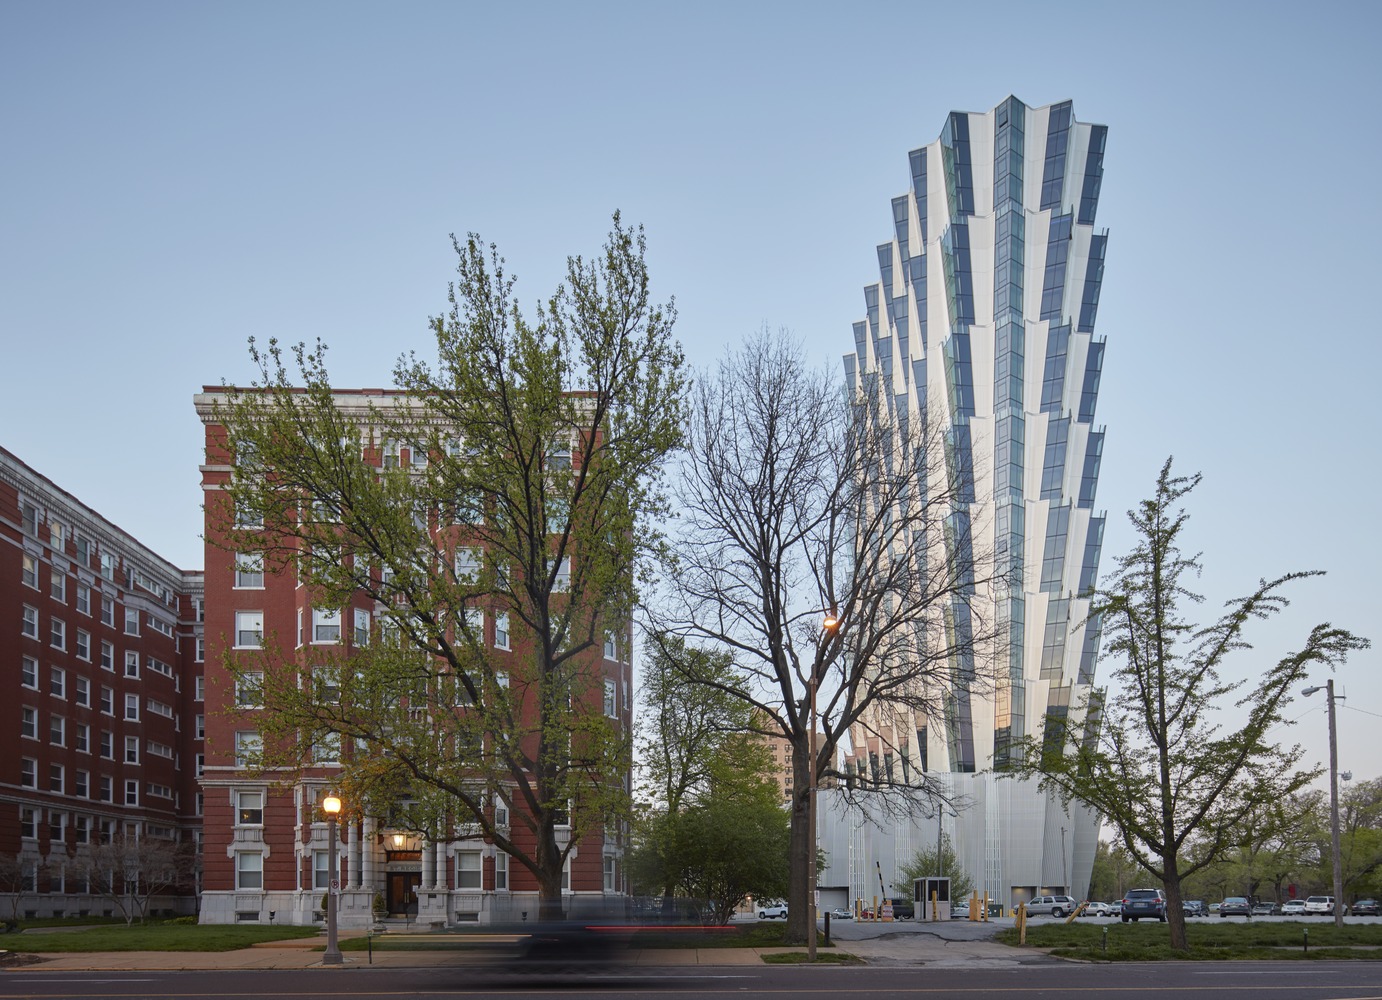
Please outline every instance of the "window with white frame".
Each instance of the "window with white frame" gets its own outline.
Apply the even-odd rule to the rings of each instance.
[[[368,645],[371,625],[371,614],[367,609],[353,609],[353,644],[357,647],[364,647]]]
[[[90,843],[92,823],[90,816],[80,815],[74,816],[74,828],[76,833],[75,840],[77,845],[85,845]]]
[[[509,616],[507,612],[496,613],[495,620],[495,647],[501,649],[510,649],[509,623]]]
[[[203,714],[197,714],[194,719],[194,735],[196,739],[205,739],[205,723]]]
[[[37,814],[35,808],[23,806],[20,809],[20,830],[22,839],[37,839]]]
[[[617,875],[616,858],[610,854],[603,857],[603,890],[606,892],[614,892],[617,888]]]
[[[256,648],[262,645],[264,629],[264,613],[260,611],[237,611],[235,615],[236,628],[235,637],[235,648]]]
[[[494,889],[500,891],[505,891],[509,889],[509,855],[501,851],[496,851],[495,858],[495,868]]]
[[[128,650],[125,653],[124,676],[131,678],[138,678],[140,675],[140,663],[138,651]]]
[[[40,513],[36,505],[26,500],[22,500],[20,504],[21,519],[23,530],[28,534],[35,536],[39,534]]]
[[[38,739],[38,712],[34,708],[23,706],[21,710],[21,737],[36,740]]]
[[[263,514],[253,509],[252,505],[242,498],[239,502],[234,503],[233,508],[234,527],[238,529],[258,529],[264,526]]]
[[[319,890],[325,890],[330,888],[330,861],[329,850],[314,850],[313,855],[313,888]]]
[[[262,552],[249,552],[236,555],[234,589],[262,589],[264,585],[264,556]]]
[[[75,645],[75,653],[78,658],[84,661],[90,662],[91,658],[91,637],[89,633],[81,629],[77,629],[75,635],[76,640]]]
[[[90,791],[90,775],[88,771],[82,770],[78,770],[74,772],[74,781],[73,794],[78,797],[83,798],[88,798]]]
[[[476,547],[461,547],[456,550],[455,557],[455,570],[458,583],[469,584],[477,582],[481,574],[483,553],[481,549]]]
[[[175,711],[173,707],[166,703],[151,697],[147,699],[146,706],[147,710],[156,715],[171,719],[175,717]]]
[[[606,716],[613,718],[617,717],[618,713],[617,685],[615,680],[606,678],[604,682],[603,703],[603,711]]]
[[[82,753],[90,753],[90,728],[88,724],[82,723],[76,723],[74,726],[74,737],[73,744],[76,751]]]
[[[39,664],[37,659],[29,656],[21,656],[21,686],[31,690],[38,690],[38,674]]]
[[[49,791],[59,794],[65,794],[65,769],[64,765],[56,763],[49,763]]]
[[[113,780],[111,776],[107,775],[100,775],[98,779],[98,800],[104,802],[113,802]]]
[[[478,890],[482,888],[482,855],[480,851],[457,851],[455,855],[456,869],[456,888]]]
[[[195,639],[194,661],[200,663],[205,661],[205,638],[198,635]]]
[[[200,753],[195,755],[195,777],[199,779],[203,777],[205,766],[205,755]]]
[[[261,671],[245,671],[238,673],[235,677],[235,703],[238,708],[252,708],[263,707],[264,673]]]
[[[321,609],[313,608],[313,644],[328,644],[339,643],[341,630],[341,614],[339,609]]]
[[[124,739],[124,762],[128,764],[138,764],[140,759],[140,741],[138,736],[126,736]]]
[[[241,790],[236,792],[236,826],[262,826],[264,821],[263,813],[264,807],[264,792],[258,791]]]
[[[50,596],[55,601],[66,604],[67,600],[67,579],[65,573],[57,567],[53,566],[50,577]]]
[[[125,695],[124,710],[124,719],[131,721],[138,721],[140,717],[140,702],[139,695],[135,693],[128,693]]]
[[[106,715],[114,715],[114,692],[112,688],[102,685],[100,689],[100,711]]]
[[[549,441],[546,457],[546,467],[551,470],[570,470],[572,462],[572,446],[570,437],[556,436]]]
[[[91,704],[91,683],[89,679],[83,676],[78,676],[74,678],[74,701],[77,706],[90,708]]]
[[[51,745],[62,747],[66,746],[66,721],[64,717],[55,714],[50,716],[50,726],[49,741]]]
[[[136,636],[140,635],[140,628],[139,613],[137,609],[129,609],[127,608],[124,613],[124,633],[128,635],[132,635]]]
[[[235,766],[243,768],[257,765],[262,754],[262,737],[258,731],[237,731],[235,735]]]
[[[100,616],[102,624],[112,627],[115,625],[115,603],[112,597],[102,596],[101,601],[101,614]]]
[[[50,667],[49,690],[50,695],[60,698],[66,698],[66,673],[65,669],[58,667]]]
[[[66,650],[66,623],[60,619],[54,617],[50,619],[50,645],[55,648],[61,650]]]
[[[39,560],[34,556],[24,552],[22,559],[21,580],[24,585],[35,590],[39,590],[39,575],[38,570]]]
[[[571,888],[570,882],[571,866],[571,856],[568,854],[563,864],[561,878],[561,891],[568,892]]]
[[[205,619],[205,601],[203,597],[198,597],[193,600],[195,620],[198,623],[204,623]]]
[[[311,749],[313,762],[319,764],[335,764],[341,761],[341,737],[339,733],[322,733],[313,743]]]
[[[205,679],[204,675],[197,675],[194,680],[194,701],[205,701]]]
[[[617,640],[613,634],[607,633],[604,638],[603,651],[603,658],[617,662],[618,656]]]
[[[48,814],[49,820],[49,828],[50,852],[56,851],[60,853],[66,838],[66,815],[63,811],[50,810]]]
[[[91,604],[90,602],[91,592],[89,587],[79,583],[76,589],[76,610],[83,615],[90,616],[91,612]]]
[[[124,802],[125,805],[139,805],[139,781],[136,779],[128,779],[125,781]]]
[[[103,730],[100,733],[100,756],[104,759],[114,760],[113,741],[113,733]]]
[[[99,665],[104,670],[114,672],[114,657],[115,647],[111,641],[101,640],[100,647]]]
[[[263,888],[263,856],[261,852],[236,852],[236,890],[259,890]]]
[[[37,788],[37,760],[30,758],[21,758],[20,765],[20,786],[26,788]]]
[[[37,608],[24,605],[22,609],[21,634],[27,638],[39,639],[39,613]]]
[[[171,799],[175,797],[171,787],[160,783],[149,783],[147,789],[149,795],[156,798]]]
[[[553,592],[562,592],[569,591],[571,583],[571,556],[564,556],[557,567],[553,588]]]
[[[51,547],[59,552],[63,551],[65,547],[66,535],[66,526],[61,522],[50,516],[49,521],[50,540]]]

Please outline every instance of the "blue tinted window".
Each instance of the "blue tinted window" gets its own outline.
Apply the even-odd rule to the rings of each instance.
[[[1095,668],[1101,637],[1101,617],[1096,614],[1091,616],[1086,623],[1078,677],[1080,684],[1092,684],[1095,676]]]
[[[906,261],[909,255],[908,198],[903,196],[893,199],[892,204],[896,239],[899,246],[901,260]]]
[[[1025,420],[1021,411],[1015,408],[1009,408],[999,412],[997,420],[997,430],[995,448],[995,491],[997,496],[1021,500],[1023,491],[1023,481],[1025,441]]]
[[[946,173],[947,191],[949,197],[952,223],[973,214],[974,206],[972,171],[972,162],[970,156],[969,123],[967,114],[956,112],[950,115],[941,137],[941,146]]]
[[[974,390],[969,336],[968,332],[956,332],[944,343],[945,369],[952,418],[957,419],[973,416],[975,412]]]
[[[1052,107],[1050,113],[1040,206],[1042,210],[1060,208],[1063,198],[1063,187],[1072,107],[1069,101]]]
[[[1048,604],[1045,624],[1040,675],[1041,679],[1056,680],[1061,679],[1066,640],[1069,624],[1069,598],[1053,598]]]
[[[1069,325],[1050,328],[1048,333],[1047,350],[1044,369],[1040,412],[1061,412],[1062,406],[1070,330]]]
[[[1103,431],[1090,434],[1084,459],[1078,503],[1079,508],[1093,509],[1097,487],[1104,436]]]
[[[1101,372],[1106,342],[1102,340],[1090,342],[1081,394],[1078,419],[1084,423],[1091,423],[1094,417],[1101,376]]]
[[[1102,279],[1107,238],[1105,234],[1091,238],[1090,256],[1087,265],[1082,295],[1078,331],[1083,332],[1092,332],[1095,324]]]
[[[1060,506],[1052,505],[1049,511],[1040,585],[1040,591],[1046,593],[1060,593],[1064,569],[1065,553],[1070,511],[1069,504]]]
[[[1040,314],[1040,319],[1060,320],[1063,310],[1063,300],[1073,221],[1069,215],[1052,216],[1048,242]]]
[[[1078,592],[1081,597],[1091,595],[1097,583],[1097,576],[1102,544],[1105,519],[1100,517],[1090,518],[1082,564]]]
[[[1059,499],[1062,491],[1068,441],[1069,417],[1060,417],[1049,420],[1044,457],[1040,499]]]
[[[969,235],[967,225],[957,224],[949,227],[941,239],[947,286],[947,302],[952,327],[972,325],[975,321]]]
[[[1103,170],[1103,156],[1106,142],[1107,126],[1097,125],[1091,127],[1089,149],[1087,155],[1078,219],[1081,224],[1094,225]]]

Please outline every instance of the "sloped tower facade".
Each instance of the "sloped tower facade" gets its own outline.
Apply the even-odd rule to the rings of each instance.
[[[1092,689],[1100,636],[1099,622],[1088,620],[1089,593],[1097,578],[1105,519],[1095,504],[1105,432],[1095,419],[1105,342],[1095,331],[1107,236],[1096,224],[1107,128],[1075,121],[1070,101],[1033,109],[1012,96],[987,113],[951,113],[938,140],[909,154],[911,189],[892,200],[893,233],[877,249],[879,280],[865,288],[866,316],[853,326],[855,352],[844,359],[851,387],[881,399],[903,426],[923,415],[944,429],[947,477],[967,484],[950,518],[956,527],[945,544],[971,546],[981,582],[974,610],[957,606],[953,628],[997,635],[978,655],[992,662],[952,664],[955,677],[983,676],[987,683],[945,691],[943,716],[890,723],[907,735],[889,747],[855,747],[855,751],[907,755],[911,766],[950,783],[971,806],[953,819],[955,845],[980,888],[1007,902],[1057,885],[1077,896],[1087,884],[1097,830],[1093,815],[1072,816],[1021,782],[992,780],[1008,764],[1014,741],[1028,735],[1042,738],[1046,720],[1077,712]],[[1033,826],[1046,830],[1033,854]],[[919,846],[936,839],[918,830]]]

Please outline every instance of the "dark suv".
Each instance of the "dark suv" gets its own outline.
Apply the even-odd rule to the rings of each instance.
[[[1134,889],[1127,892],[1121,903],[1121,922],[1136,921],[1145,917],[1166,921],[1166,907],[1164,891],[1159,889]]]

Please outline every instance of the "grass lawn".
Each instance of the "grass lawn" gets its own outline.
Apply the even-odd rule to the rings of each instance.
[[[1222,924],[1217,920],[1187,921],[1188,954],[1170,949],[1168,926],[1157,922],[1118,923],[1105,925],[1044,923],[1027,927],[1027,945],[1050,950],[1055,956],[1093,961],[1217,960],[1232,959],[1354,959],[1382,961],[1382,924],[1349,924],[1336,929],[1331,922],[1306,923],[1265,918],[1247,923]],[[1018,937],[1016,929],[1005,929],[996,936],[998,942],[1016,946]]]
[[[81,929],[48,933],[25,931],[0,936],[0,948],[15,952],[54,953],[140,951],[192,951],[221,952],[245,948],[260,942],[318,936],[320,930],[316,927],[209,925],[158,923],[125,925],[121,923],[85,927]]]
[[[760,923],[721,927],[652,927],[634,931],[629,940],[629,947],[637,949],[649,948],[666,949],[741,948],[782,947],[785,943],[786,923]],[[522,932],[521,927],[506,926],[501,928],[395,935],[389,934],[375,935],[370,942],[363,938],[353,938],[340,942],[341,951],[364,951],[368,946],[376,950],[395,951],[484,948],[503,943],[500,939]],[[827,948],[823,936],[818,933],[818,948]]]

